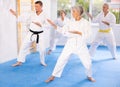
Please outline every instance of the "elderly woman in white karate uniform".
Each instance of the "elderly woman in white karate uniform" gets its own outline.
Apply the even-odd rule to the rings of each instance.
[[[53,37],[52,39],[51,37],[50,45],[50,49],[49,49],[47,54],[49,54],[54,50],[56,49],[56,45],[59,40],[64,37],[65,38],[62,34],[56,31],[55,30]],[[62,27],[67,23],[68,23],[69,20],[66,16],[66,12],[64,10],[60,10],[59,14],[60,12],[60,17],[56,19],[54,23],[58,26],[61,27]]]
[[[80,6],[75,6],[72,8],[72,12],[73,18],[76,20],[73,20],[69,21],[69,23],[63,27],[61,28],[63,29],[59,29],[59,27],[54,24],[54,23],[49,20],[50,24],[54,26],[55,30],[56,28],[58,32],[60,32],[68,37],[68,39],[62,52],[59,58],[58,59],[54,69],[51,77],[46,80],[45,82],[49,82],[54,80],[55,77],[61,77],[62,72],[65,66],[68,61],[70,55],[73,54],[77,54],[83,65],[85,67],[88,80],[93,81],[91,82],[95,82],[95,80],[92,76],[92,72],[91,68],[92,64],[91,65],[91,60],[88,49],[86,43],[86,39],[89,37],[91,29],[90,24],[86,19],[82,18],[83,10],[84,9]]]
[[[112,29],[112,28],[115,24],[116,23],[116,19],[114,15],[114,14],[109,11],[109,5],[106,3],[104,3],[103,7],[103,11],[101,13],[96,16],[96,18],[93,18],[89,13],[88,16],[93,20],[91,21],[99,23],[99,30],[95,38],[95,39],[91,45],[89,51],[91,56],[94,56],[95,52],[101,41],[104,41],[108,47],[114,59],[117,59],[116,52],[116,44]]]
[[[37,45],[37,50],[39,51],[40,55],[40,61],[43,66],[46,66],[45,59],[45,46],[44,39],[44,35],[43,31],[44,33],[45,19],[47,22],[45,14],[42,9],[42,7],[43,3],[40,1],[36,1],[35,4],[35,8],[36,12],[32,13],[31,14],[26,16],[23,18],[22,16],[18,17],[18,21],[24,22],[25,21],[30,23],[28,23],[29,25],[29,31],[26,36],[20,48],[20,51],[18,55],[17,62],[11,66],[18,66],[25,62],[25,59],[26,55],[30,52],[28,52],[30,49],[33,42],[36,41]],[[17,16],[16,13],[17,12],[14,12],[11,8],[10,11],[13,15]]]

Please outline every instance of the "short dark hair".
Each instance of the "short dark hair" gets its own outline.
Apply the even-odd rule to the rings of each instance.
[[[61,13],[65,13],[63,14],[67,15],[65,11],[66,10],[58,10],[58,15],[59,17]]]
[[[40,6],[44,6],[43,5],[42,1],[36,1],[35,4],[39,4]]]
[[[64,13],[66,16],[66,14],[65,10],[60,10],[60,13]]]

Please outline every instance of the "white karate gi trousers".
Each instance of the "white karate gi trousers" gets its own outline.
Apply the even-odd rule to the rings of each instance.
[[[98,33],[95,38],[95,39],[91,45],[89,51],[91,56],[94,56],[95,52],[97,48],[101,42],[102,41],[104,41],[109,49],[111,53],[113,58],[116,58],[116,44],[114,36],[112,30],[111,31],[107,33],[99,32]]]
[[[25,62],[25,58],[26,56],[29,52],[31,46],[34,40],[35,41],[36,41],[36,37],[38,36],[34,35],[33,35],[31,39],[31,35],[34,33],[28,32],[28,33],[21,46],[20,51],[18,56],[17,61],[21,62]],[[45,64],[45,48],[44,43],[45,45],[44,40],[44,36],[43,38],[44,34],[42,33],[40,33],[39,36],[39,43],[37,45],[37,50],[40,54],[40,58],[41,64]]]
[[[60,33],[56,31],[55,30],[54,35],[50,42],[50,50],[52,50],[52,51],[56,49],[57,42],[62,38],[63,38],[63,35]]]
[[[77,54],[83,65],[86,69],[86,73],[88,77],[91,77],[92,75],[91,65],[91,61],[88,49],[86,45],[85,44],[80,44],[84,42],[79,43],[81,42],[79,40],[77,44],[76,42],[78,41],[76,39],[72,38],[68,41],[67,42],[60,56],[57,61],[56,65],[53,71],[52,76],[59,77],[61,77],[62,72],[65,66],[68,61],[68,59],[71,57],[69,57],[72,53]]]

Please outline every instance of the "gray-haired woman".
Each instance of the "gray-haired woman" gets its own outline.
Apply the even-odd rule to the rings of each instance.
[[[90,56],[86,43],[86,39],[89,37],[90,33],[90,24],[86,19],[82,18],[82,16],[83,12],[84,12],[82,7],[80,6],[76,6],[72,7],[72,15],[74,19],[75,20],[69,21],[69,23],[63,27],[61,28],[63,29],[59,29],[59,27],[54,24],[51,20],[48,20],[49,23],[59,32],[60,32],[68,37],[67,42],[65,45],[65,46],[59,58],[58,59],[54,69],[51,77],[46,80],[45,82],[49,82],[54,80],[55,77],[61,77],[62,72],[65,66],[68,61],[70,55],[73,54],[77,54],[83,65],[85,67],[88,80],[93,81],[91,82],[95,82],[95,80],[92,76],[91,65],[92,67],[91,62]]]

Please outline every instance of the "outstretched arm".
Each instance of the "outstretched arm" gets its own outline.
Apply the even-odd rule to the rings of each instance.
[[[49,19],[47,19],[48,23],[49,23],[55,28],[53,29],[57,29],[57,25],[55,25],[55,23]]]
[[[13,15],[17,17],[17,13],[12,9],[10,9],[10,11]]]

